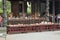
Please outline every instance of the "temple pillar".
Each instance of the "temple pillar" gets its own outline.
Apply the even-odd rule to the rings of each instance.
[[[27,13],[27,1],[24,1],[24,13]]]
[[[35,11],[36,17],[39,16],[40,16],[41,6],[41,2],[40,1],[42,0],[36,0],[35,5]]]
[[[55,13],[55,0],[53,0],[53,1],[52,5],[53,3],[52,7],[53,5],[52,11],[53,9],[53,15],[52,22],[56,23],[55,22],[55,16],[56,18]]]
[[[37,17],[38,13],[38,2],[35,1],[37,0],[31,2],[32,8],[32,15],[34,18]]]
[[[40,17],[41,9],[41,0],[38,0],[37,4],[38,6],[38,13]]]
[[[35,15],[35,2],[33,0],[31,3],[32,10],[31,8],[32,12],[32,15]]]
[[[38,1],[36,1],[35,4],[35,17],[39,16],[38,15]]]
[[[40,16],[41,6],[40,0],[36,0],[31,2],[32,8],[32,15],[34,15],[34,17],[37,17],[39,14]]]
[[[51,0],[46,0],[46,15],[46,20],[49,21],[49,17],[48,18],[47,16],[49,16],[49,9],[50,7],[49,6],[50,2],[49,1]]]

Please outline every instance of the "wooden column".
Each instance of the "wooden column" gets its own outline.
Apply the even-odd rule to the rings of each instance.
[[[60,14],[60,1],[55,0],[55,14],[57,17],[57,14]],[[58,22],[58,19],[56,19],[55,22]],[[58,4],[58,5],[57,6],[57,4]]]
[[[32,6],[32,16],[33,14],[35,18],[36,17],[38,16],[38,13],[40,13],[40,0],[34,0],[31,2]]]
[[[38,2],[37,1],[38,7],[38,13],[40,16],[41,10],[41,0],[37,0]]]
[[[11,10],[13,17],[18,17],[19,15],[19,1],[11,1]]]
[[[38,15],[38,0],[35,2],[35,17],[39,16]]]
[[[31,2],[32,8],[32,15],[35,15],[35,2],[33,1]]]
[[[52,20],[55,24],[55,0],[53,0],[53,20]]]
[[[24,13],[27,13],[27,1],[24,1]]]
[[[60,1],[55,1],[55,4],[56,14],[60,13]],[[57,6],[57,4],[58,4],[58,5]]]
[[[32,4],[31,3],[32,7],[32,15],[34,18],[37,17],[38,9],[38,5],[36,1],[37,0],[31,2]]]
[[[35,12],[36,16],[40,15],[41,6],[41,2],[40,1],[42,0],[36,0],[35,3]]]

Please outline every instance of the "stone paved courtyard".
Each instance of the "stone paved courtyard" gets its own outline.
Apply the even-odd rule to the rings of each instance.
[[[5,38],[1,38],[0,36],[0,40],[5,40]]]
[[[20,34],[22,33],[18,34],[7,34],[6,39],[7,40],[60,40],[60,31],[49,31],[45,32],[41,32],[31,33],[26,33]],[[4,40],[5,38],[4,37],[0,37],[0,40]]]
[[[7,38],[5,39],[10,40],[60,40],[60,31],[52,31],[50,32],[43,32],[31,33],[19,34],[17,34],[7,35]]]

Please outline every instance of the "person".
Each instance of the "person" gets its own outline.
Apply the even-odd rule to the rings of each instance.
[[[52,22],[53,14],[50,13],[49,16],[49,22]]]
[[[0,28],[2,24],[2,18],[0,14]]]
[[[45,17],[45,18],[47,22],[52,22],[53,15],[50,11],[48,16],[45,10],[41,15],[41,16]]]
[[[60,20],[60,14],[57,14],[57,21],[59,24]]]
[[[46,13],[46,11],[44,11],[41,15],[41,17],[45,17],[45,21],[47,21],[48,23],[49,19],[48,20],[49,17]]]

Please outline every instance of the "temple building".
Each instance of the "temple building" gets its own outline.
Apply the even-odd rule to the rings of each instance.
[[[55,23],[56,22],[57,18],[56,16],[59,15],[58,18],[60,18],[59,16],[60,16],[60,5],[59,5],[60,4],[60,0],[7,0],[10,1],[11,4],[11,14],[10,17],[9,16],[7,22],[8,25],[7,25],[7,32],[8,34],[12,34],[12,33],[41,32],[41,31],[47,31],[48,30],[48,31],[54,31],[60,29],[60,27],[59,27],[60,25]],[[59,19],[60,20],[60,19]]]
[[[10,1],[11,5],[11,10],[12,16],[17,17],[19,17],[21,13],[22,14],[26,14],[27,16],[28,11],[27,13],[28,9],[27,11],[28,7],[28,5],[32,5],[31,6],[30,12],[31,10],[30,14],[33,16],[34,14],[34,18],[36,16],[42,16],[44,12],[48,15],[51,14],[53,15],[53,20],[55,20],[55,15],[59,14],[60,13],[59,9],[60,11],[60,5],[59,7],[60,1],[58,0],[7,0]],[[57,6],[57,4],[58,4],[58,5]]]

